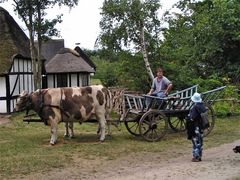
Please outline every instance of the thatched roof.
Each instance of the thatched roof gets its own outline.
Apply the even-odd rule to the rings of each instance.
[[[62,48],[64,48],[64,39],[50,39],[47,41],[42,43],[42,46],[41,53],[44,57],[46,60],[45,64],[46,63],[56,55],[58,51]],[[37,48],[38,44],[38,43],[36,42],[35,44]]]
[[[30,58],[30,54],[29,41],[28,37],[26,35],[15,21],[10,15],[4,8],[0,7],[0,58],[0,74],[4,74],[8,73],[11,67],[12,61],[14,56],[16,55],[21,56],[26,58]]]
[[[79,53],[74,50],[67,48],[62,48],[51,60],[47,62],[45,66],[47,74],[48,73],[60,73],[79,72],[83,72],[92,73],[96,71],[87,63],[85,61],[79,54]]]
[[[93,68],[95,69],[93,70],[96,70],[96,66],[93,62],[84,52],[81,48],[77,46],[77,48],[76,46],[74,50],[78,52],[81,57]]]

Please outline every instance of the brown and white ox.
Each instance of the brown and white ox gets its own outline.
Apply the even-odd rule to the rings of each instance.
[[[25,91],[21,93],[18,99],[16,104],[15,111],[31,110],[30,109],[35,111],[47,125],[50,125],[51,129],[51,137],[50,144],[53,145],[57,142],[57,130],[59,122],[67,122],[65,135],[68,135],[68,128],[70,128],[70,136],[74,136],[73,129],[73,121],[77,121],[81,123],[85,121],[94,115],[95,115],[99,122],[100,136],[100,141],[104,141],[105,137],[105,127],[106,121],[109,117],[109,113],[111,112],[113,104],[116,100],[112,99],[111,92],[106,88],[101,85],[93,85],[95,86],[81,87],[52,88],[38,90],[30,94]]]

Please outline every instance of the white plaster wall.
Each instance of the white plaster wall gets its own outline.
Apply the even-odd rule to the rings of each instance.
[[[77,86],[77,74],[71,74],[71,85],[72,87]]]
[[[34,79],[33,74],[29,75],[31,76],[28,76],[30,84],[29,86],[30,88],[29,92],[33,92],[34,90],[34,81],[33,83]]]
[[[0,77],[0,97],[6,97],[6,88],[5,77]],[[6,111],[6,100],[0,100],[0,113],[6,113],[7,109]]]
[[[19,59],[19,70],[20,70],[20,72],[23,72],[27,70],[27,67],[24,67],[24,64],[25,66],[27,65],[27,63],[24,63],[24,60],[23,59]],[[25,64],[26,64],[26,65]]]
[[[18,75],[11,75],[9,76],[10,88],[10,93],[12,93],[14,86],[15,83]],[[15,95],[19,94],[19,81],[18,81],[15,89],[13,95]]]
[[[0,77],[0,96],[4,96],[5,98],[6,94],[6,86],[5,77]]]
[[[6,113],[7,112],[6,105],[6,100],[1,100],[0,103],[0,113]]]
[[[82,83],[83,85],[82,80],[82,75],[81,74],[77,75],[79,76],[79,87],[82,87]]]
[[[26,64],[27,70],[27,72],[32,72],[32,66],[31,61],[28,61],[27,66]]]
[[[14,59],[14,65],[13,63],[14,69],[14,71],[13,70],[13,69],[12,67],[11,72],[15,72],[18,72],[18,60],[16,59]]]
[[[53,80],[53,75],[47,75],[47,78],[48,88],[53,88],[54,87]]]
[[[21,93],[24,89],[23,86],[24,81],[23,80],[23,75],[21,73],[19,76],[20,90]]]

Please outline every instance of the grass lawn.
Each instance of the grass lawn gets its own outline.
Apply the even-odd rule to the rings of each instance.
[[[0,127],[0,178],[10,178],[16,175],[20,176],[34,172],[43,172],[53,168],[67,167],[73,163],[73,159],[77,157],[87,160],[103,159],[106,161],[114,160],[133,153],[161,153],[165,156],[172,154],[174,150],[177,155],[182,154],[191,147],[191,142],[187,140],[185,132],[181,133],[175,133],[169,132],[163,139],[158,142],[153,143],[147,142],[139,138],[134,137],[127,132],[123,124],[121,124],[121,132],[114,128],[112,137],[107,137],[104,143],[98,143],[98,137],[96,134],[97,124],[87,123],[80,125],[75,122],[75,132],[76,138],[72,139],[64,139],[64,124],[59,124],[58,140],[58,144],[54,146],[49,146],[50,134],[50,129],[42,123],[32,123],[28,124],[22,121],[23,116],[22,112],[11,117],[11,123]],[[219,118],[217,119],[215,128],[207,138],[205,138],[204,147],[207,148],[220,145],[240,138],[240,117],[229,117],[223,119]]]

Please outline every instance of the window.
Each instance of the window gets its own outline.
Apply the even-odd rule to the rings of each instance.
[[[67,74],[57,74],[57,87],[68,87],[68,78]]]
[[[82,82],[82,86],[85,87],[83,86],[88,86],[89,84],[89,78],[88,74],[83,74],[82,76],[81,74]]]

